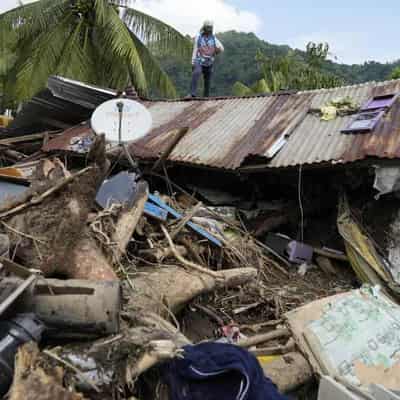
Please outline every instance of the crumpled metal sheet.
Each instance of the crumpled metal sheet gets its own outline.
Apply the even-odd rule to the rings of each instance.
[[[382,258],[378,253],[373,243],[362,228],[353,217],[348,203],[346,198],[343,198],[340,203],[339,210],[339,214],[337,222],[338,230],[345,242],[346,251],[350,261],[351,265],[361,282],[373,285],[380,285],[385,286],[394,283],[394,277],[391,272],[389,265],[384,262]]]

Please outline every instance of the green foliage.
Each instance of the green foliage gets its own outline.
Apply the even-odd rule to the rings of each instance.
[[[329,47],[328,43],[319,43],[309,42],[306,47],[306,51],[305,60],[308,65],[313,68],[317,69],[321,69],[323,65],[324,61],[326,61],[327,57],[329,53]]]
[[[307,46],[307,51],[303,60],[298,54],[291,50],[285,55],[276,57],[268,57],[259,51],[256,56],[256,60],[259,64],[264,78],[270,88],[274,92],[281,90],[305,90],[336,87],[342,85],[343,81],[331,73],[322,70],[322,66],[329,52],[329,45],[325,43],[316,44],[311,42]]]
[[[330,73],[322,71],[322,66],[329,52],[329,44],[316,44],[310,42],[307,46],[307,51],[304,59],[300,58],[294,51],[290,50],[283,56],[268,57],[258,50],[255,59],[259,66],[263,79],[258,81],[251,88],[236,82],[233,88],[233,93],[244,93],[248,94],[266,93],[270,91],[275,92],[282,90],[305,90],[336,87],[342,84],[342,80]]]
[[[400,79],[400,66],[399,66],[395,68],[394,68],[392,72],[391,73],[389,78],[392,79]]]
[[[252,90],[252,89],[240,82],[236,82],[233,86],[232,90],[232,94],[235,96],[242,97],[252,95],[254,94]]]
[[[269,59],[274,59],[290,54],[295,60],[307,63],[305,51],[291,49],[287,46],[275,45],[259,39],[252,33],[229,32],[216,34],[225,47],[225,52],[217,58],[212,85],[212,95],[221,96],[231,95],[233,86],[236,82],[240,82],[249,87],[262,78],[263,74],[258,63],[254,59],[258,50]],[[381,63],[373,61],[369,61],[359,65],[349,65],[336,63],[330,60],[324,59],[321,68],[321,72],[330,74],[338,78],[345,84],[356,84],[368,81],[379,81],[386,80],[395,66],[400,66],[400,61],[393,63]],[[187,94],[189,90],[191,75],[191,69],[190,56],[186,58],[169,55],[165,55],[158,58],[164,69],[175,83],[179,95],[183,96]],[[324,45],[319,51],[318,44],[316,49],[311,52],[316,56],[319,54],[324,55]],[[320,85],[328,86],[329,82],[321,82],[323,76],[317,76]]]
[[[190,42],[173,28],[156,19],[128,6],[130,1],[104,0],[41,0],[22,6],[0,15],[0,33],[3,43],[8,42],[7,47],[0,52],[0,70],[8,52],[12,52],[15,58],[12,68],[7,70],[6,76],[15,97],[22,100],[30,97],[45,86],[49,75],[56,74],[85,82],[123,90],[128,84],[133,84],[141,95],[146,95],[153,89],[166,96],[175,96],[176,92],[172,82],[160,66],[152,52],[161,51],[186,56],[190,55]],[[120,16],[120,6],[123,11]]]

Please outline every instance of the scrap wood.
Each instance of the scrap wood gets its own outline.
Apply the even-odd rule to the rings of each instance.
[[[70,182],[87,173],[89,171],[94,169],[90,166],[74,174],[69,177],[63,179],[50,188],[46,190],[42,193],[40,195],[31,193],[28,199],[23,203],[16,206],[13,204],[11,209],[8,209],[8,204],[0,208],[0,218],[4,218],[20,212],[33,205],[37,205],[47,198],[63,188],[70,183]]]
[[[173,140],[171,142],[165,150],[159,159],[156,161],[151,170],[153,172],[158,170],[160,166],[161,165],[166,161],[174,149],[184,137],[187,133],[189,131],[189,127],[183,127],[178,130],[174,136]]]
[[[275,346],[264,348],[262,348],[250,349],[250,351],[253,355],[258,356],[266,356],[281,355],[286,354],[295,350],[295,341],[291,337],[288,342],[284,345]]]
[[[126,248],[131,239],[133,234],[140,219],[143,214],[148,195],[148,184],[144,181],[140,181],[137,185],[136,195],[132,206],[128,209],[123,209],[115,225],[115,230],[112,235],[112,242],[116,243],[115,250],[115,254],[118,261],[126,252]]]
[[[84,396],[75,392],[69,391],[63,387],[63,378],[64,374],[62,368],[50,366],[40,352],[36,344],[32,342],[20,347],[16,359],[13,384],[10,390],[9,400],[85,400]]]
[[[116,280],[117,278],[111,264],[95,241],[86,225],[88,217],[94,202],[98,186],[104,177],[104,173],[108,166],[104,153],[104,137],[96,137],[89,154],[92,165],[69,177],[57,180],[55,185],[51,180],[37,183],[45,187],[40,195],[35,195],[26,202],[4,212],[1,217],[8,216],[7,224],[19,232],[28,232],[31,237],[43,237],[45,243],[37,242],[14,233],[10,237],[17,250],[17,255],[21,261],[41,270],[46,276],[56,273],[62,274],[66,277],[80,279],[95,279]],[[62,191],[62,195],[53,195]]]
[[[26,155],[20,152],[13,150],[5,148],[6,149],[0,149],[0,153],[8,159],[14,162],[18,162],[22,160],[27,157]]]
[[[174,244],[166,228],[162,225],[161,224],[161,228],[167,240],[172,252],[178,261],[184,265],[185,267],[196,271],[205,274],[207,274],[216,279],[220,279],[222,278],[222,274],[213,271],[205,268],[183,258],[176,249]]]
[[[13,291],[5,300],[0,303],[0,316],[8,309],[12,306],[15,301],[30,287],[37,281],[38,277],[38,276],[33,274],[29,277],[27,277],[25,281],[21,281]],[[0,280],[0,286],[5,283],[3,279],[1,282]]]
[[[199,202],[181,219],[180,220],[179,219],[176,227],[171,234],[171,239],[174,240],[175,238],[181,231],[190,220],[195,216],[199,209],[203,206],[201,202]]]
[[[218,247],[222,247],[222,241],[217,238],[209,233],[209,232],[198,225],[193,223],[189,221],[186,225],[188,227],[193,231],[206,239]],[[153,194],[149,194],[149,199],[158,206],[168,211],[173,217],[180,220],[183,216],[174,209],[167,204],[160,198]]]
[[[207,210],[213,215],[217,218],[236,231],[244,237],[249,237],[248,233],[233,223],[228,219],[220,215],[213,210],[209,208]],[[180,186],[173,182],[170,182],[172,186],[190,198],[197,204],[199,200]],[[290,276],[288,272],[272,259],[268,258],[268,264],[272,266],[278,270],[286,276]],[[263,244],[263,243],[253,238],[252,239],[254,245],[265,250],[269,253],[271,253],[271,249]],[[165,177],[156,173],[152,173],[149,175],[155,176],[164,180]],[[290,264],[286,259],[278,257],[285,265],[290,266]],[[224,241],[225,248],[228,242]]]
[[[192,242],[186,238],[184,237],[182,237],[178,239],[178,242],[182,244],[187,250],[189,253],[195,260],[201,267],[203,263],[203,261],[198,252],[195,248]]]
[[[237,344],[238,346],[247,348],[250,347],[272,340],[284,337],[289,337],[291,334],[289,330],[287,329],[278,329],[276,330],[268,333],[256,335],[248,338],[246,339],[241,339]]]
[[[48,131],[43,133],[39,133],[21,136],[15,136],[3,139],[0,139],[0,145],[7,145],[24,142],[28,142],[43,139],[44,135],[48,135]],[[54,132],[53,135],[55,135]]]
[[[283,321],[280,319],[276,320],[273,320],[260,323],[256,324],[246,325],[241,325],[241,329],[243,330],[247,329],[257,333],[259,331],[263,328],[266,327],[276,326],[282,324]]]
[[[139,250],[138,254],[143,257],[147,257],[152,260],[159,263],[161,262],[168,257],[172,255],[173,255],[172,251],[170,247],[165,248],[161,248],[157,246],[158,247],[148,248],[150,249]],[[182,246],[175,246],[176,249],[183,258],[187,253],[187,251],[186,247]]]
[[[337,272],[334,266],[330,260],[329,258],[322,256],[317,256],[315,259],[319,267],[328,275],[335,275]]]
[[[322,256],[328,258],[336,259],[336,260],[348,262],[349,261],[348,257],[344,254],[342,254],[324,249],[322,249],[314,247],[313,249],[314,253]]]

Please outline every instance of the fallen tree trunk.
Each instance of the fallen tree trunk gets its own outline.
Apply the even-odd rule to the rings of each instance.
[[[150,269],[148,273],[138,275],[134,280],[134,291],[130,296],[129,303],[132,307],[166,316],[168,308],[172,312],[177,312],[195,297],[221,288],[230,288],[242,285],[256,278],[257,274],[256,270],[252,268],[241,268],[229,270],[223,270],[218,272],[219,280],[209,275],[196,272],[189,272],[180,267],[169,267],[167,268],[160,268]]]
[[[135,200],[132,207],[128,209],[123,209],[118,219],[112,238],[112,242],[116,243],[114,254],[118,262],[126,252],[126,248],[130,240],[143,213],[149,192],[148,185],[145,181],[142,181],[137,184]]]
[[[14,203],[10,204],[14,208],[2,211],[0,218],[8,231],[12,244],[16,247],[18,257],[29,267],[41,270],[45,276],[61,276],[73,279],[98,279],[113,280],[117,279],[115,272],[98,245],[91,237],[86,225],[89,213],[94,205],[94,200],[99,186],[102,182],[108,167],[108,163],[105,157],[105,143],[103,137],[97,137],[88,155],[88,160],[92,160],[92,165],[73,175],[65,177],[61,162],[54,164],[55,173],[48,173],[45,163],[41,166],[43,170],[36,170],[37,179],[34,183],[29,197],[23,196],[24,203],[18,205]],[[64,177],[60,179],[55,179],[60,175]]]

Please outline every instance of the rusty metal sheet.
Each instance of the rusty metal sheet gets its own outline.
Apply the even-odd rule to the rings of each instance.
[[[73,142],[73,138],[84,138],[93,137],[94,134],[88,123],[85,123],[65,130],[62,134],[51,140],[46,144],[42,147],[42,151],[46,152],[57,151],[74,151]]]
[[[349,96],[352,100],[361,105],[373,96],[400,92],[400,80],[379,83],[373,82],[351,86],[294,93],[283,93],[260,97],[205,99],[189,101],[167,101],[145,102],[153,116],[154,124],[153,130],[144,138],[130,145],[131,152],[140,159],[156,159],[172,140],[175,129],[188,125],[191,130],[168,157],[170,161],[210,167],[234,170],[244,166],[262,162],[265,167],[277,168],[308,164],[326,163],[335,164],[357,161],[368,157],[381,158],[400,158],[400,102],[399,98],[372,133],[344,134],[340,131],[348,125],[351,116],[339,117],[332,121],[322,121],[319,116],[308,111],[325,105],[332,100]]]
[[[178,128],[189,125],[190,130],[170,155],[169,160],[187,163],[221,168],[232,169],[238,168],[249,153],[262,154],[274,143],[276,138],[284,131],[287,125],[295,114],[290,107],[285,107],[285,116],[278,117],[279,111],[287,102],[296,103],[288,94],[273,96],[244,98],[214,99],[187,102],[160,102],[150,107],[154,123],[153,130],[144,138],[131,144],[130,149],[135,156],[146,159],[158,157],[172,140],[174,131]]]
[[[400,101],[398,100],[375,128],[373,132],[365,133],[344,134],[340,132],[350,123],[351,116],[339,117],[330,122],[321,121],[317,115],[308,114],[303,121],[293,132],[284,148],[271,160],[268,166],[277,168],[320,163],[340,164],[362,160],[369,157],[378,158],[400,158]],[[320,107],[332,99],[348,96],[360,104],[375,96],[392,93],[400,92],[400,80],[378,83],[372,82],[359,85],[327,90],[314,91],[314,96],[311,104],[312,108]]]

